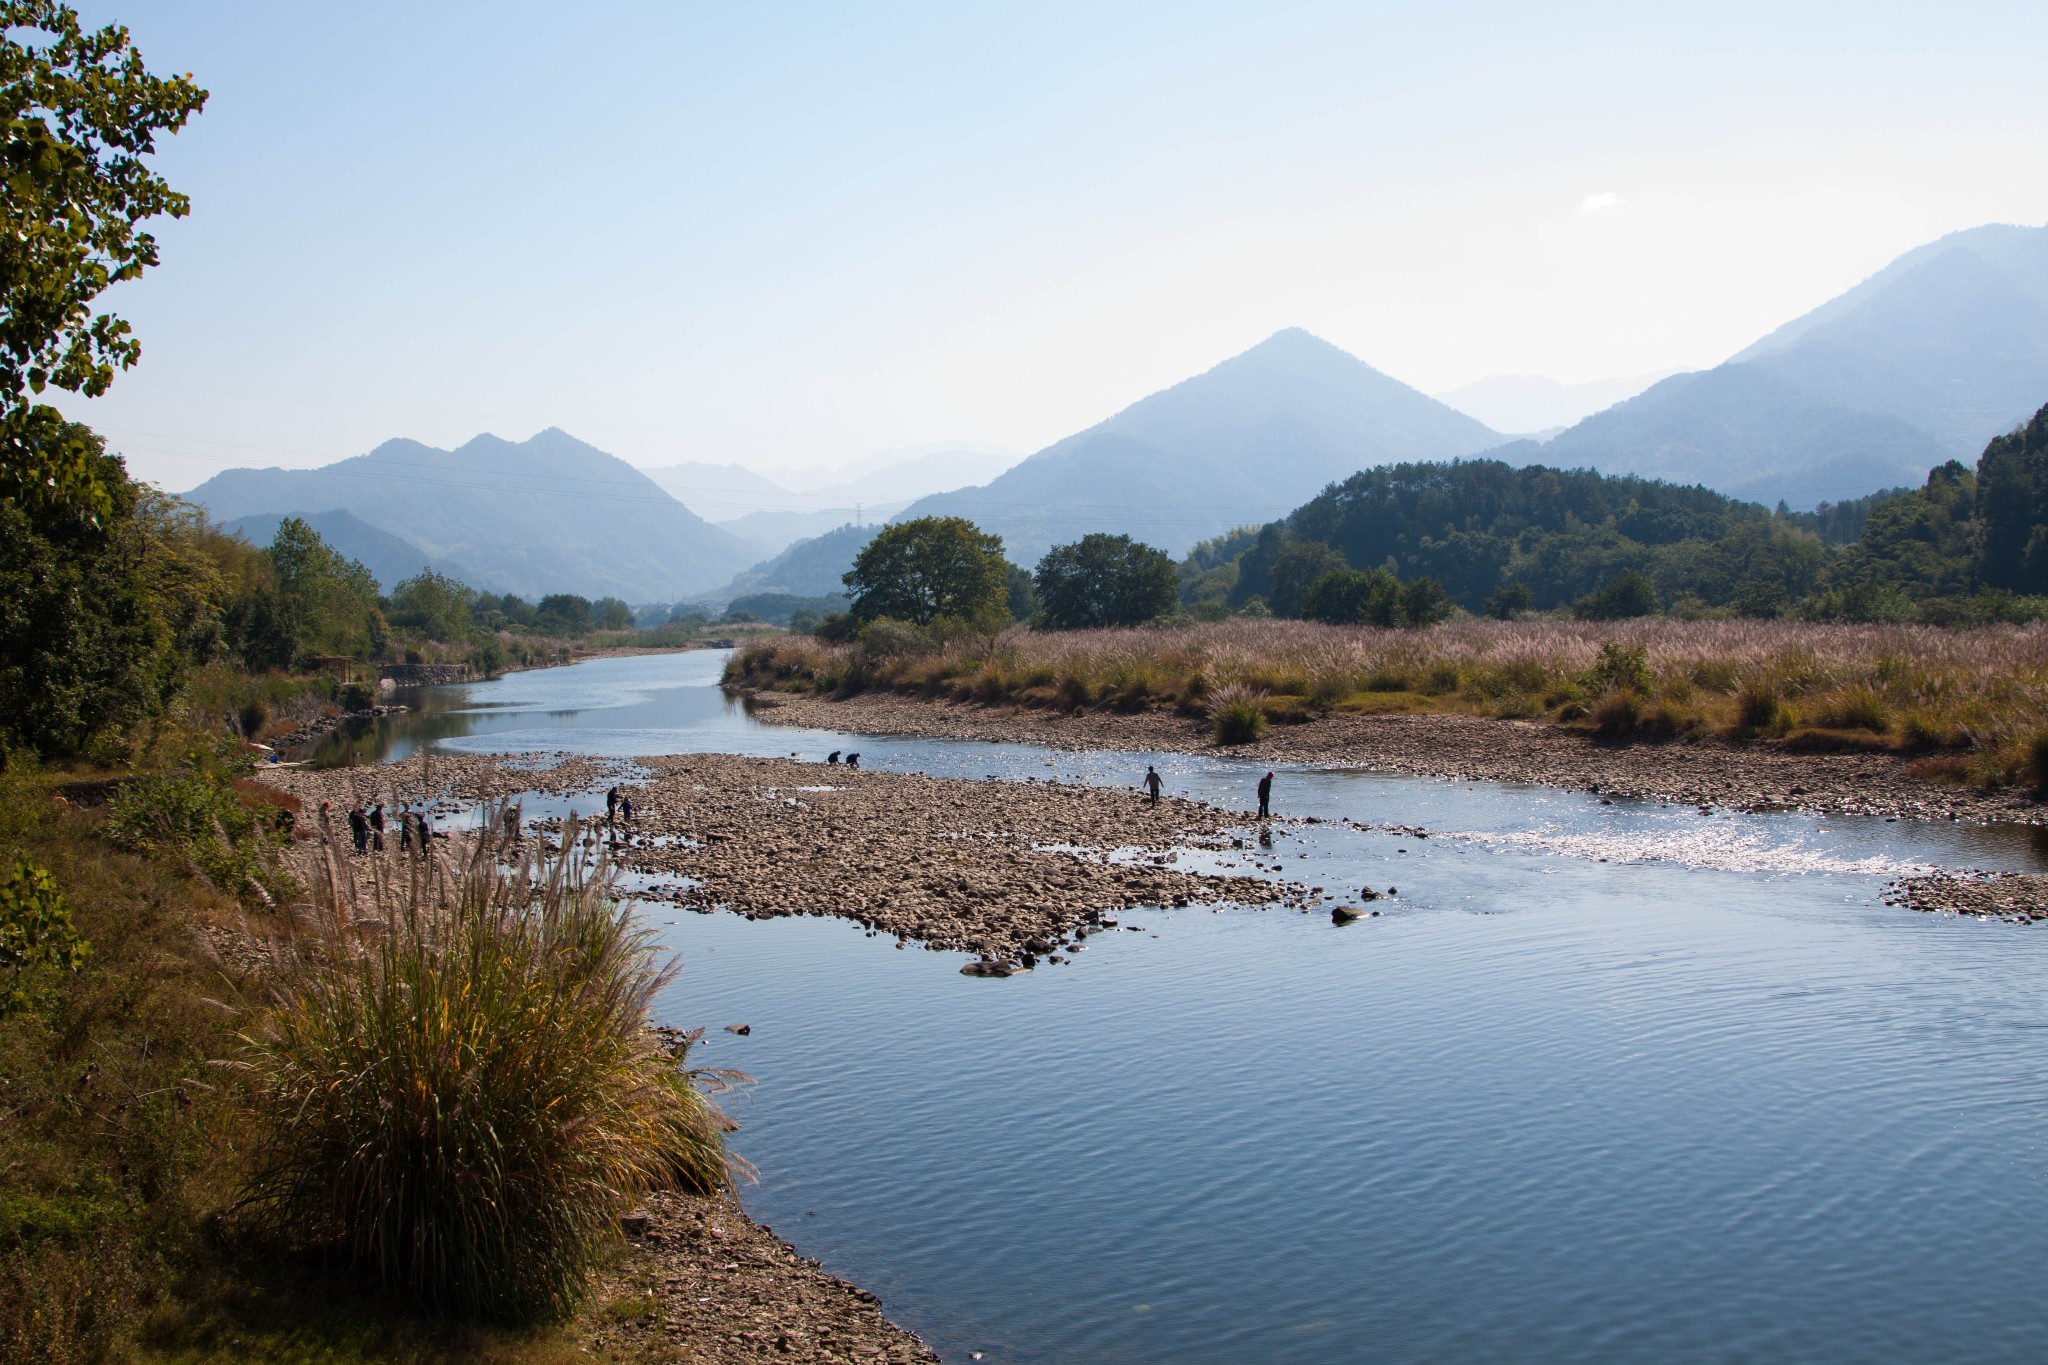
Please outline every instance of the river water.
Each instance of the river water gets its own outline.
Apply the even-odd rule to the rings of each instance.
[[[649,906],[685,968],[659,1007],[664,1023],[711,1026],[702,1062],[747,1070],[759,1083],[733,1101],[737,1149],[761,1170],[746,1206],[805,1253],[867,1289],[951,1361],[1619,1360],[2036,1361],[2048,1356],[2048,1303],[2034,1281],[2048,1253],[2048,931],[1908,912],[1878,900],[1886,879],[1923,865],[2048,869],[2048,855],[2026,831],[1672,808],[1543,789],[1284,768],[1275,783],[1279,833],[1263,864],[1329,890],[1399,887],[1379,918],[1335,928],[1326,915],[1238,908],[1137,912],[1069,964],[998,981],[959,976],[954,956],[905,950],[837,919],[756,921]],[[320,756],[376,762],[429,743],[453,752],[861,754],[863,767],[977,777],[1061,777],[1133,787],[1149,761],[1176,791],[1243,809],[1259,770],[1230,760],[1159,754],[1063,754],[1022,746],[874,738],[759,725],[718,691],[719,652],[602,660],[410,695],[415,713],[329,738]],[[1427,828],[1430,838],[1290,820],[1307,816]]]

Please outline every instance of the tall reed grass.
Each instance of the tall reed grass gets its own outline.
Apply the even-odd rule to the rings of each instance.
[[[1237,619],[1178,627],[1070,632],[1012,631],[895,654],[793,636],[752,642],[730,664],[727,680],[737,686],[844,694],[873,689],[1052,708],[1151,706],[1206,717],[1208,696],[1232,686],[1266,693],[1263,709],[1276,722],[1332,711],[1440,710],[1590,723],[1591,707],[1618,688],[1641,699],[1658,735],[1716,733],[1738,740],[1776,738],[1798,730],[1835,732],[1902,750],[1944,750],[1967,756],[1970,775],[1983,781],[2023,781],[2031,775],[2031,737],[2048,731],[2048,626],[1941,627],[1764,621],[1501,622],[1468,618],[1421,630],[1388,630],[1275,620]]]
[[[649,1027],[649,1004],[675,970],[660,964],[652,937],[611,901],[609,865],[579,854],[573,826],[560,857],[523,857],[508,866],[491,819],[465,852],[403,863],[404,871],[361,890],[329,847],[313,894],[278,953],[272,994],[237,1063],[252,1083],[258,1144],[245,1207],[286,1243],[324,1250],[409,1301],[467,1319],[515,1320],[559,1316],[574,1307],[625,1203],[651,1187],[723,1188],[730,1182],[722,1117]]]

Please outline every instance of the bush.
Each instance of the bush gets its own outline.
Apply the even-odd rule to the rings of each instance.
[[[1776,690],[1761,682],[1751,682],[1742,688],[1737,699],[1738,722],[1742,727],[1758,731],[1776,729],[1784,722],[1784,703]]]
[[[275,995],[258,1028],[243,1037],[258,1142],[248,1199],[267,1228],[295,1245],[336,1249],[350,1265],[410,1301],[457,1317],[512,1320],[557,1316],[573,1308],[625,1202],[647,1188],[680,1182],[702,1189],[727,1185],[721,1119],[648,1028],[648,1005],[672,975],[656,966],[654,939],[611,903],[608,870],[568,857],[506,869],[490,836],[477,840],[465,867],[419,869],[392,905],[358,905],[351,885],[332,874],[290,951],[280,954]]]
[[[1209,699],[1209,715],[1216,740],[1219,744],[1234,745],[1254,742],[1264,734],[1267,727],[1267,718],[1262,704],[1265,694],[1237,683],[1216,690]]]
[[[1828,728],[1864,730],[1880,734],[1887,732],[1892,726],[1892,716],[1882,697],[1872,687],[1858,686],[1837,695],[1826,704],[1815,719],[1815,723]]]
[[[124,785],[112,802],[106,833],[115,846],[156,857],[185,861],[223,894],[268,905],[285,884],[269,857],[270,837],[258,816],[236,793],[223,773],[197,755],[194,766],[183,771],[146,774]]]
[[[1602,644],[1600,658],[1585,676],[1584,685],[1588,691],[1595,694],[1618,690],[1647,695],[1652,684],[1646,645],[1625,646],[1617,642],[1609,641]]]
[[[0,972],[0,1020],[38,1008],[49,998],[44,980],[52,973],[75,973],[83,966],[91,947],[76,931],[69,910],[49,872],[19,857],[0,886]]]
[[[1643,700],[1636,692],[1622,690],[1610,692],[1596,702],[1590,712],[1596,732],[1602,737],[1625,738],[1634,736],[1643,722]]]

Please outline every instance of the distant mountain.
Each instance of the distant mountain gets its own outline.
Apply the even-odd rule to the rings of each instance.
[[[1714,370],[1668,378],[1629,401],[1588,418],[1540,448],[1513,445],[1492,453],[1501,457],[1703,484],[1734,496],[1803,507],[1924,480],[1926,470],[1951,458],[1971,461],[1991,438],[2012,429],[2048,400],[2048,229],[1992,225],[1950,235],[1907,253],[1865,282],[1770,334]]]
[[[983,484],[1018,464],[1023,456],[1006,448],[975,443],[930,447],[911,447],[858,461],[812,483],[797,484],[811,496],[845,506],[911,502],[917,498]]]
[[[822,535],[792,545],[782,553],[742,573],[722,589],[700,595],[699,602],[721,606],[739,596],[767,592],[788,593],[802,598],[845,593],[843,576],[852,566],[853,560],[881,528],[873,523],[861,526],[848,523]]]
[[[1003,536],[1009,558],[1029,567],[1051,546],[1096,531],[1125,533],[1177,555],[1197,541],[1244,524],[1270,521],[1358,469],[1390,461],[1448,459],[1496,446],[1501,437],[1482,424],[1389,377],[1308,332],[1289,328],[1205,373],[1133,404],[1102,423],[1038,452],[983,487],[921,499],[901,516],[962,515]]]
[[[1514,433],[1533,439],[1542,439],[1614,404],[1632,398],[1672,372],[1651,375],[1570,383],[1535,375],[1492,376],[1434,395],[1439,401],[1500,431]]]
[[[522,443],[482,434],[452,452],[401,439],[387,442],[369,454],[313,470],[241,469],[225,471],[186,495],[223,522],[263,514],[300,514],[340,509],[440,560],[469,565],[481,586],[533,596],[550,592],[619,596],[633,601],[670,601],[722,584],[754,557],[739,540],[703,521],[627,463],[551,427]]]
[[[345,557],[361,562],[377,580],[383,593],[428,568],[477,587],[493,586],[478,581],[482,576],[453,561],[438,561],[421,548],[366,523],[346,510],[333,510],[301,516],[325,543]],[[267,513],[237,518],[224,524],[224,530],[238,534],[257,546],[266,546],[274,540],[279,523],[289,514]]]
[[[792,494],[788,488],[739,464],[686,463],[642,469],[642,473],[697,515],[712,523],[732,520],[768,506],[783,507]]]
[[[717,522],[720,527],[749,544],[763,557],[776,555],[799,541],[821,535],[858,518],[862,523],[880,523],[904,509],[909,500],[895,502],[871,503],[858,507],[850,503],[815,511],[757,511],[732,520]]]

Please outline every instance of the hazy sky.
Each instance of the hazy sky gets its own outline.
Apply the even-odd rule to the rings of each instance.
[[[127,22],[153,67],[193,71],[213,99],[159,165],[195,201],[192,217],[162,229],[163,266],[107,296],[139,329],[145,358],[104,400],[71,406],[106,431],[139,474],[181,489],[230,464],[320,464],[402,434],[445,446],[486,430],[515,439],[554,424],[640,464],[732,459],[765,468],[835,462],[894,445],[969,437],[1032,450],[1293,324],[1431,392],[1502,372],[1581,380],[1708,365],[1935,235],[1989,221],[2048,222],[2048,7],[2040,4],[1290,4],[772,5],[89,3],[86,18]]]

